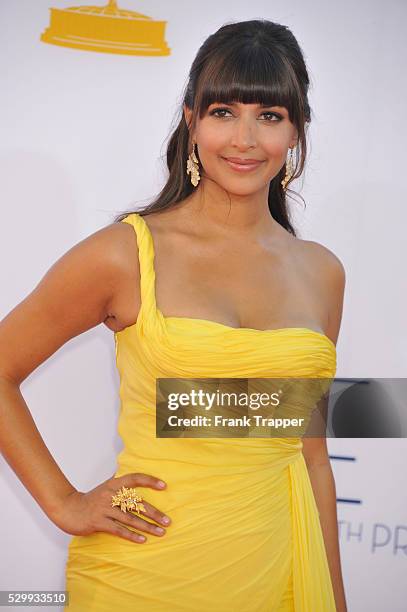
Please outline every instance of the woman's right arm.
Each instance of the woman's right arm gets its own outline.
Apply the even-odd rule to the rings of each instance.
[[[72,516],[85,508],[100,505],[100,497],[94,493],[92,497],[78,492],[62,472],[42,439],[20,390],[21,383],[42,363],[70,339],[98,325],[115,314],[113,305],[118,302],[124,285],[134,281],[134,274],[138,275],[138,267],[134,270],[136,256],[134,230],[127,224],[116,223],[105,227],[79,242],[55,262],[32,292],[0,321],[0,451],[20,480],[50,519],[70,533],[76,532],[58,523],[62,508],[66,508],[67,500],[72,501]],[[145,475],[142,485],[156,488],[158,479]],[[109,518],[126,516],[118,508],[112,509]],[[161,514],[150,509],[151,516],[162,518]],[[126,523],[131,525],[131,515],[127,512]],[[92,532],[91,524],[82,528]],[[130,267],[129,252],[133,254]],[[111,498],[103,491],[106,500]],[[119,533],[119,526],[113,531]]]

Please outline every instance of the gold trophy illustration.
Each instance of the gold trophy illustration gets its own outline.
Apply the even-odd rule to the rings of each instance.
[[[50,8],[50,25],[41,35],[40,40],[46,43],[89,51],[132,55],[155,56],[164,56],[170,54],[170,50],[165,41],[165,29],[167,21],[157,21],[148,16],[132,11],[118,8],[116,0],[110,0],[106,6],[80,6],[63,9],[57,8]]]

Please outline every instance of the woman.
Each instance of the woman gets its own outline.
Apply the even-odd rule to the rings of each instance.
[[[336,344],[340,325],[345,279],[343,265],[333,253],[318,243],[297,239],[287,210],[286,186],[303,171],[306,154],[305,128],[310,119],[307,72],[299,45],[287,27],[264,20],[226,24],[204,42],[193,63],[182,106],[182,115],[166,151],[170,177],[157,199],[142,211],[121,214],[115,222],[83,240],[56,262],[32,293],[0,323],[0,345],[7,348],[0,355],[2,423],[1,443],[3,455],[52,521],[72,537],[66,571],[71,611],[201,612],[258,611],[344,612],[346,608],[339,556],[335,486],[324,438],[156,438],[156,378],[333,377],[336,367]],[[38,433],[18,387],[35,368],[71,338],[102,322],[115,332],[116,358],[121,378],[119,431],[124,443],[114,476],[88,492],[77,491],[61,472]]]

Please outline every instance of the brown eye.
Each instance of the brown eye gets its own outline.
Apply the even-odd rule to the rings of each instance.
[[[224,108],[216,108],[209,112],[210,116],[214,116],[219,118],[223,118],[225,116],[223,115],[219,116],[217,113],[227,112],[231,112],[228,109]]]
[[[283,118],[282,116],[276,113],[272,112],[264,112],[263,115],[267,115],[275,117],[277,121],[281,121]],[[267,119],[267,121],[272,121],[269,119]]]

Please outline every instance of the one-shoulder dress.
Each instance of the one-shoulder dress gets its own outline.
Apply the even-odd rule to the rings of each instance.
[[[135,229],[135,257],[139,256],[141,305],[136,322],[115,334],[116,363],[120,376],[120,408],[118,431],[124,446],[118,455],[116,477],[129,473],[141,472],[163,479],[167,484],[166,490],[138,489],[143,498],[171,517],[171,524],[162,537],[144,533],[148,540],[141,545],[104,531],[71,538],[68,549],[65,590],[69,591],[69,612],[281,612],[336,612],[335,603],[319,515],[303,454],[301,437],[271,438],[262,437],[210,438],[156,437],[156,378],[212,378],[333,377],[336,371],[336,351],[334,343],[323,333],[301,327],[261,330],[233,327],[204,319],[164,316],[156,305],[153,237],[147,223],[139,213],[131,213],[122,220]]]

